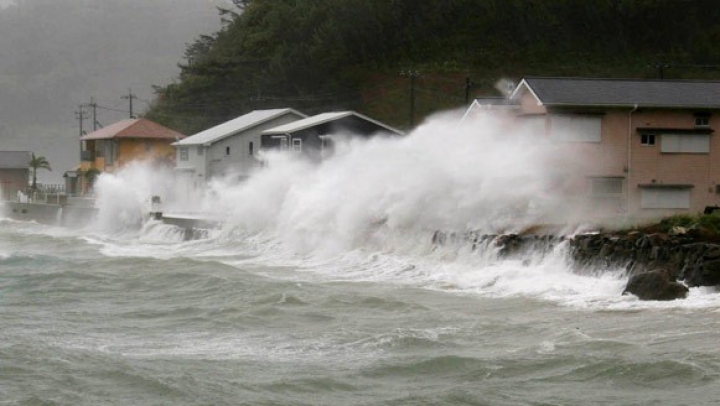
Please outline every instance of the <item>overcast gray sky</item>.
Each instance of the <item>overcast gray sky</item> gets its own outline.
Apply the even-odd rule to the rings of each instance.
[[[153,99],[152,85],[165,85],[177,79],[185,45],[202,34],[212,34],[221,28],[216,6],[229,3],[225,0],[0,0],[0,150],[28,150],[47,157],[54,171],[39,173],[40,181],[48,183],[61,183],[63,172],[77,165],[79,158],[79,123],[74,113],[80,105],[93,99],[101,108],[96,111],[98,124],[104,126],[129,116],[129,100],[121,98],[131,90],[138,97],[133,104],[134,113],[142,113]],[[92,130],[92,119],[84,120],[84,130]]]

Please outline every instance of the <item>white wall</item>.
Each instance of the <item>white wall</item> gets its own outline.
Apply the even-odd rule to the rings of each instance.
[[[207,178],[211,178],[215,176],[222,176],[229,173],[233,173],[240,177],[249,177],[259,166],[259,162],[256,157],[260,149],[261,139],[261,135],[263,131],[299,120],[302,118],[291,114],[286,114],[282,116],[269,121],[240,133],[231,136],[217,142],[210,146],[206,152],[206,158],[208,165]],[[249,144],[253,142],[253,157],[249,152]],[[226,154],[228,146],[230,149],[230,155]]]

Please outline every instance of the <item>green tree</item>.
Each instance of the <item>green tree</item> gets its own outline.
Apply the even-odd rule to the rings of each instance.
[[[254,109],[292,107],[309,114],[340,109],[357,110],[399,127],[406,124],[407,82],[398,77],[400,70],[411,69],[422,72],[416,91],[418,114],[422,116],[438,110],[462,106],[465,78],[472,77],[476,94],[489,93],[499,77],[548,76],[655,77],[651,62],[671,62],[677,66],[712,65],[720,64],[720,52],[715,45],[720,37],[720,23],[714,5],[716,0],[431,0],[233,0],[224,16],[232,16],[215,35],[202,36],[187,47],[178,82],[157,89],[158,97],[146,116],[190,135]],[[682,78],[716,78],[716,72],[675,68],[671,75]]]
[[[47,159],[43,156],[36,156],[33,152],[31,155],[31,160],[29,161],[29,165],[32,171],[32,183],[31,188],[32,192],[35,192],[37,187],[37,173],[38,169],[45,169],[49,171],[52,171],[51,167]]]

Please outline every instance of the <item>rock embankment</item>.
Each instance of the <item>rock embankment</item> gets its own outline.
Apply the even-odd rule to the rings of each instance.
[[[635,232],[621,235],[599,234],[578,235],[571,239],[571,250],[573,259],[581,266],[606,267],[624,267],[631,277],[643,273],[664,269],[670,281],[682,281],[689,287],[720,285],[720,245],[706,242],[691,233],[672,235],[662,233],[648,234]]]
[[[514,257],[530,254],[547,253],[561,243],[567,242],[570,256],[578,270],[626,269],[630,280],[624,293],[632,293],[644,300],[669,300],[687,297],[688,287],[707,286],[720,287],[720,245],[706,241],[702,236],[692,232],[686,232],[673,234],[636,232],[622,233],[600,233],[576,235],[571,237],[548,235],[522,235],[514,234],[498,235],[482,234],[474,232],[458,233],[436,232],[432,240],[437,245],[458,244],[471,244],[473,250],[483,249],[493,249],[499,257]]]

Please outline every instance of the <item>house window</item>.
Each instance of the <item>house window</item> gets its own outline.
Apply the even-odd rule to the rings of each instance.
[[[146,140],[144,143],[145,151],[147,152],[151,152],[152,150],[152,144],[151,142]]]
[[[556,141],[565,142],[601,142],[601,117],[597,116],[583,115],[553,115],[550,122],[551,128],[551,138]]]
[[[96,157],[104,157],[104,152],[105,148],[104,145],[105,141],[101,140],[99,140],[95,142],[95,151]]]
[[[204,154],[204,147],[202,145],[198,145],[197,148],[197,155],[199,156],[203,156]]]
[[[274,145],[280,148],[280,150],[285,151],[288,149],[288,145],[287,136],[282,135],[284,136],[271,136]]]
[[[662,134],[661,143],[661,152],[666,153],[684,153],[705,154],[710,152],[710,134]]]
[[[254,154],[254,146],[253,142],[249,142],[248,147],[248,154],[249,156],[253,156]]]
[[[654,146],[656,142],[656,138],[655,134],[641,134],[641,145],[646,146]]]
[[[229,146],[227,147],[226,148],[226,156],[230,156],[230,146]]]
[[[105,164],[108,165],[114,165],[115,150],[115,146],[114,142],[110,141],[109,141],[105,143]]]
[[[695,119],[695,126],[698,127],[709,127],[709,116],[696,116]]]
[[[595,178],[590,178],[590,191],[592,195],[618,195],[623,193],[623,178],[607,177],[599,177]]]
[[[179,157],[180,161],[188,161],[188,148],[183,146],[179,148]]]
[[[641,188],[641,208],[646,209],[690,209],[690,187],[667,187],[665,188]]]
[[[301,152],[302,150],[302,139],[298,138],[294,138],[292,141],[292,151],[295,152]]]

